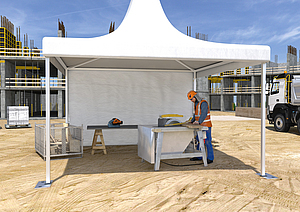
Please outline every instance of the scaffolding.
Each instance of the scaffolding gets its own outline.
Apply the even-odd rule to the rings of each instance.
[[[16,37],[14,34],[14,26],[5,16],[1,16],[0,38],[0,56],[14,56],[35,57],[41,57],[41,50],[35,47],[34,46],[34,41],[30,39],[30,49],[28,46],[28,37],[27,32],[24,36],[24,46],[22,47],[20,28],[21,27],[17,27],[16,33]]]

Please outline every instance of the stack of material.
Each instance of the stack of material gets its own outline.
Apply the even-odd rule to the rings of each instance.
[[[31,127],[30,123],[29,122],[29,107],[27,106],[10,106],[8,107],[7,108],[7,124],[4,126],[7,128],[24,128]]]

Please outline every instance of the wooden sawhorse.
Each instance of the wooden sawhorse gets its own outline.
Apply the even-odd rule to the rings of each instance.
[[[103,150],[104,154],[108,154],[107,153],[105,145],[104,138],[102,130],[105,129],[115,130],[122,129],[138,129],[138,125],[122,125],[119,127],[109,127],[106,125],[88,125],[87,128],[87,130],[95,130],[93,138],[92,146],[92,150],[91,154],[94,155],[96,149],[97,150]],[[100,137],[100,141],[97,141],[98,137],[99,135]],[[102,146],[97,146],[98,144]]]
[[[102,129],[95,129],[92,145],[92,150],[91,154],[94,155],[95,150],[99,150],[97,149],[103,150],[104,154],[108,154],[107,153],[104,140]],[[98,137],[99,135],[100,137],[100,141],[97,141]],[[101,144],[101,146],[97,146],[97,144]]]

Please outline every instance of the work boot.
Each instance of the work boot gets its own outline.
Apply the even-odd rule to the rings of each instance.
[[[201,160],[202,162],[202,157],[194,157],[189,159],[191,160],[189,161],[200,161]]]
[[[209,164],[213,163],[213,160],[211,160],[207,159],[207,164]]]

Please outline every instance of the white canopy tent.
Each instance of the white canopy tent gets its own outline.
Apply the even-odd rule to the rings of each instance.
[[[117,30],[107,35],[94,38],[69,38],[47,37],[43,38],[43,53],[46,58],[46,142],[47,149],[46,154],[46,184],[50,183],[50,113],[50,89],[49,85],[50,71],[50,62],[65,74],[67,80],[66,95],[66,121],[68,122],[69,111],[68,100],[68,76],[75,71],[103,71],[106,73],[115,72],[157,72],[180,73],[190,73],[193,77],[194,90],[196,87],[196,77],[206,76],[216,74],[223,71],[261,64],[262,64],[262,77],[261,86],[262,90],[261,99],[261,106],[265,105],[265,78],[266,64],[270,59],[270,49],[268,46],[252,45],[222,44],[199,40],[185,35],[174,28],[167,18],[161,5],[160,0],[131,0],[127,13],[123,21]],[[265,146],[265,116],[264,107],[262,107],[261,126],[261,144],[262,165],[261,175],[265,176],[264,158]]]

